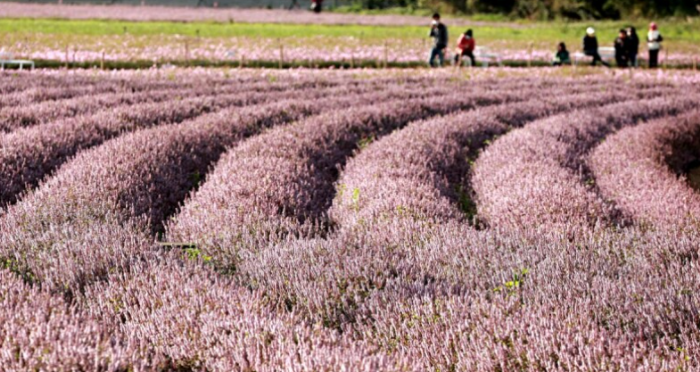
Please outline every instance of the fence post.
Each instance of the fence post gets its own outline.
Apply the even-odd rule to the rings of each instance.
[[[184,43],[185,51],[185,62],[189,67],[189,41],[187,40],[185,40],[185,45]]]
[[[69,45],[67,44],[65,48],[65,68],[68,69],[69,65]]]
[[[279,50],[279,69],[282,69],[284,64],[284,47],[281,41],[282,40],[278,38]]]
[[[103,70],[105,69],[105,52],[103,51],[101,55],[100,67],[102,71]]]
[[[532,67],[532,56],[533,46],[534,46],[533,42],[529,42],[528,47],[528,58],[527,65],[528,67]]]
[[[365,31],[362,31],[358,40],[358,46],[360,51],[363,51],[364,32]],[[360,63],[361,65],[361,61],[360,59]]]
[[[694,57],[693,60],[693,69],[696,73],[697,71],[697,57]]]
[[[385,69],[388,68],[388,41],[385,41],[384,44],[384,67]]]

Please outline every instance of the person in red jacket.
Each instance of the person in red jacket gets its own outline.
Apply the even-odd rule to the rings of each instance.
[[[454,57],[454,61],[455,65],[461,65],[462,58],[466,56],[470,58],[471,62],[471,66],[476,66],[476,62],[474,52],[476,45],[475,39],[473,37],[473,31],[470,29],[460,36],[458,41],[457,52]]]

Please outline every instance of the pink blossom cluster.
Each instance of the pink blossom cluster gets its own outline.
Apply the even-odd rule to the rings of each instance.
[[[114,45],[107,40],[101,41],[85,42],[67,49],[62,45],[51,45],[43,43],[24,44],[19,41],[8,46],[9,50],[30,59],[66,62],[133,61],[152,61],[155,66],[175,61],[198,60],[202,61],[246,63],[254,61],[309,63],[310,66],[315,62],[344,62],[349,64],[370,61],[380,64],[386,61],[390,63],[405,63],[426,62],[430,51],[426,40],[406,40],[390,39],[379,41],[369,41],[350,36],[339,40],[321,39],[294,43],[290,41],[281,42],[277,39],[244,38],[218,39],[189,39],[162,36],[155,42],[131,35],[118,36],[124,40],[118,45]],[[497,55],[499,58],[476,58],[482,62],[487,62],[491,65],[497,65],[498,61],[550,63],[553,58],[553,51],[546,49],[525,50],[507,46],[487,45],[488,54]],[[699,59],[694,53],[674,51],[660,56],[660,63],[693,65]],[[577,62],[581,65],[586,65],[590,62],[587,57]]]
[[[267,100],[281,100],[275,103],[228,108],[176,124],[166,124],[122,135],[95,148],[81,151],[76,157],[64,165],[49,179],[8,209],[0,224],[0,231],[6,240],[0,252],[11,260],[15,270],[27,272],[33,278],[53,287],[75,290],[105,275],[109,268],[121,267],[147,246],[148,235],[157,233],[168,216],[174,213],[187,194],[203,180],[208,168],[228,147],[267,128],[295,120],[324,109],[311,103],[294,102],[300,91],[291,90],[279,93],[267,93]],[[387,93],[380,90],[360,97],[352,96],[353,90],[375,90],[372,85],[354,88],[347,86],[306,91],[307,97],[312,100],[339,93],[348,94],[328,103],[328,108],[380,101]],[[53,208],[57,200],[61,200],[62,208]],[[43,232],[47,223],[56,228]],[[36,215],[44,216],[37,221]]]
[[[364,106],[338,110],[310,118],[296,125],[277,128],[243,143],[225,156],[213,171],[208,181],[188,202],[167,231],[170,241],[198,242],[198,247],[220,265],[233,268],[241,257],[255,251],[256,241],[283,240],[290,236],[308,236],[327,226],[325,213],[332,201],[335,190],[333,182],[343,164],[357,149],[379,137],[416,120],[484,105],[500,103],[509,99],[508,95],[474,86],[468,93],[451,93],[449,87],[417,90],[412,94],[383,102],[373,102]]]
[[[576,108],[599,105],[626,99],[625,92],[621,91],[608,93],[599,92],[604,82],[591,81],[589,86],[558,88],[556,82],[544,80],[532,89],[528,82],[521,87],[512,86],[521,102],[509,103],[488,108],[480,107],[475,110],[436,119],[418,122],[369,146],[349,163],[337,185],[339,191],[330,214],[336,216],[334,223],[347,227],[357,224],[383,223],[398,216],[436,223],[443,223],[453,220],[463,220],[465,210],[474,207],[471,200],[469,180],[470,164],[479,156],[479,151],[488,145],[496,137],[533,120]],[[431,209],[439,206],[438,210]]]
[[[145,102],[132,105],[126,104],[113,109],[80,116],[70,117],[40,125],[35,125],[0,134],[0,145],[4,149],[0,155],[0,169],[7,177],[0,179],[0,203],[12,203],[27,185],[36,185],[46,175],[53,171],[80,150],[95,146],[125,133],[165,124],[172,124],[229,106],[242,106],[262,102],[271,99],[270,92],[284,88],[282,84],[271,84],[266,82],[209,89],[173,90],[166,94],[170,98],[160,102]]]
[[[658,228],[671,227],[696,228],[700,214],[700,198],[686,181],[682,175],[697,157],[700,150],[700,118],[696,110],[691,113],[662,119],[634,127],[624,129],[612,136],[608,137],[604,143],[597,147],[588,160],[589,165],[602,195],[611,200],[617,208],[640,224],[650,224]]]
[[[632,126],[643,120],[672,115],[691,109],[697,104],[697,97],[693,94],[676,96],[663,89],[641,97],[639,101],[622,103],[550,117],[510,133],[493,146],[489,147],[476,162],[472,179],[474,191],[480,208],[479,214],[492,226],[502,228],[544,230],[559,229],[573,233],[585,226],[593,227],[600,223],[621,223],[613,206],[595,192],[595,180],[585,167],[585,154],[607,135],[627,126]]]
[[[68,370],[93,371],[538,371],[671,371],[700,369],[700,282],[697,219],[698,193],[685,184],[684,172],[700,160],[697,81],[684,75],[598,75],[578,77],[481,73],[341,71],[240,71],[233,77],[208,70],[175,71],[176,77],[157,71],[100,73],[85,80],[83,73],[46,71],[46,80],[28,80],[23,88],[11,74],[0,74],[1,88],[12,94],[81,85],[85,90],[66,97],[41,96],[18,106],[17,110],[48,104],[60,111],[55,117],[18,126],[1,136],[47,131],[61,151],[25,144],[26,153],[36,151],[33,183],[16,181],[13,173],[0,173],[2,182],[19,190],[0,211],[0,364],[5,371]],[[143,97],[77,115],[61,112],[59,102],[90,105],[89,95],[98,101],[121,94]],[[94,95],[91,89],[104,83],[113,87]]]

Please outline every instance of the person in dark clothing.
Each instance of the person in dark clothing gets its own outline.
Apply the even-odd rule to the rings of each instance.
[[[624,28],[619,31],[619,36],[616,38],[614,43],[615,49],[615,56],[616,62],[618,67],[623,68],[628,67],[629,59],[629,45],[627,32]]]
[[[311,8],[313,12],[317,13],[321,13],[323,0],[312,0]]]
[[[439,61],[439,66],[443,66],[444,62],[444,52],[447,46],[448,42],[448,33],[447,28],[444,24],[440,22],[440,16],[437,12],[433,16],[433,20],[429,36],[435,40],[434,45],[431,50],[429,61],[429,65],[432,67],[436,67],[435,60],[437,57]]]
[[[659,53],[661,49],[661,43],[663,40],[663,38],[658,30],[656,23],[651,23],[647,37],[648,46],[649,54],[649,68],[654,68],[658,67]]]
[[[476,66],[476,62],[474,54],[476,44],[475,40],[473,36],[473,32],[471,29],[462,34],[458,42],[457,51],[454,57],[454,61],[455,65],[461,65],[462,57],[469,57],[471,62],[472,67]]]
[[[571,63],[570,55],[568,51],[564,42],[562,42],[558,45],[558,49],[553,62],[553,66],[557,66],[570,65]]]
[[[586,36],[583,39],[583,50],[585,55],[592,57],[591,66],[595,66],[599,62],[605,66],[609,67],[608,63],[602,60],[598,50],[598,41],[595,35],[595,31],[592,27],[588,27]]]
[[[640,41],[636,31],[636,27],[631,27],[627,29],[628,35],[628,59],[630,67],[638,67],[638,63],[637,63],[639,47]]]

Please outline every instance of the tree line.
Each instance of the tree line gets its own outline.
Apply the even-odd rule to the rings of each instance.
[[[557,18],[578,19],[618,19],[632,17],[654,17],[687,16],[697,15],[700,10],[700,0],[694,0],[356,0],[355,4],[366,9],[381,9],[393,7],[403,7],[417,9],[442,9],[465,14],[482,13],[502,14],[516,17],[538,19],[553,19]]]

